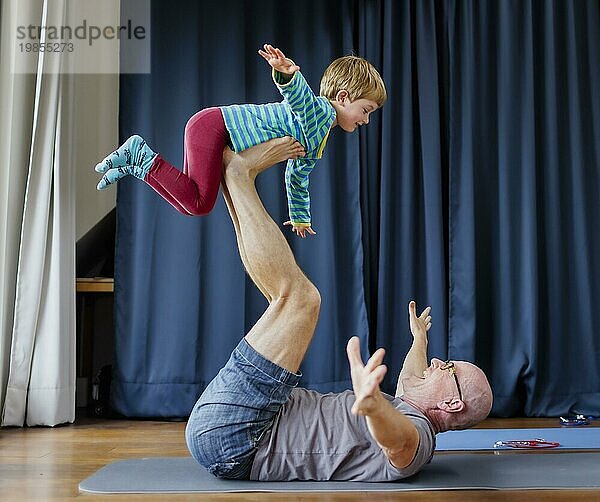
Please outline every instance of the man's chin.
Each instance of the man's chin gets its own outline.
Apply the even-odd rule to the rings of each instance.
[[[411,376],[406,378],[402,380],[402,382],[405,389],[411,389],[417,387],[419,387],[425,380],[425,378],[414,375]]]

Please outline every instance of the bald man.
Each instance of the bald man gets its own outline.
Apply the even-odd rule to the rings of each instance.
[[[269,302],[266,311],[236,347],[225,365],[207,387],[193,408],[186,429],[186,441],[192,456],[213,475],[223,478],[265,480],[320,480],[393,481],[413,475],[431,460],[435,446],[435,433],[468,427],[484,419],[491,409],[492,392],[484,373],[474,365],[460,361],[444,362],[434,359],[427,365],[427,332],[431,326],[430,307],[417,316],[415,302],[409,302],[409,316],[413,342],[400,373],[395,397],[382,393],[379,386],[386,372],[383,349],[379,349],[363,364],[357,337],[350,338],[347,347],[353,391],[324,394],[297,387],[301,375],[299,369],[314,334],[321,302],[319,292],[300,270],[280,229],[267,213],[256,191],[255,178],[262,171],[277,162],[303,155],[302,147],[290,138],[278,138],[235,155],[228,148],[224,152],[223,192],[236,233],[241,259],[250,277]]]

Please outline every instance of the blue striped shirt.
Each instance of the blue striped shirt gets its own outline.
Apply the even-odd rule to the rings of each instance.
[[[273,79],[284,99],[282,102],[257,105],[250,104],[225,106],[221,107],[225,125],[230,135],[234,151],[239,152],[256,145],[278,137],[289,136],[293,137],[304,146],[306,156],[293,160],[288,160],[285,173],[285,180],[290,220],[296,225],[310,226],[311,220],[310,211],[309,176],[316,163],[322,156],[331,126],[336,118],[335,110],[327,98],[315,95],[300,72],[296,72],[289,82],[285,83],[285,76],[273,70]]]

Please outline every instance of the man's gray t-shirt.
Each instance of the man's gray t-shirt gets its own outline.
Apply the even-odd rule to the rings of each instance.
[[[410,476],[431,460],[435,446],[435,433],[429,421],[424,415],[401,399],[384,394],[393,406],[409,418],[418,430],[420,441],[415,457],[408,467],[400,469],[393,466],[368,431],[365,417],[351,414],[351,409],[355,399],[353,391],[324,394],[297,387],[292,392],[289,399],[283,406],[272,427],[261,440],[252,467],[250,479],[266,481],[285,480],[344,480],[377,482],[398,480]]]

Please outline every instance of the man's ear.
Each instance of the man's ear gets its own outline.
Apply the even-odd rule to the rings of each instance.
[[[455,413],[460,412],[464,410],[465,406],[464,402],[460,399],[456,398],[451,399],[439,402],[437,405],[438,408],[448,413]]]
[[[347,91],[345,90],[341,90],[336,94],[336,98],[335,96],[336,101],[343,105],[348,98],[349,95]]]

